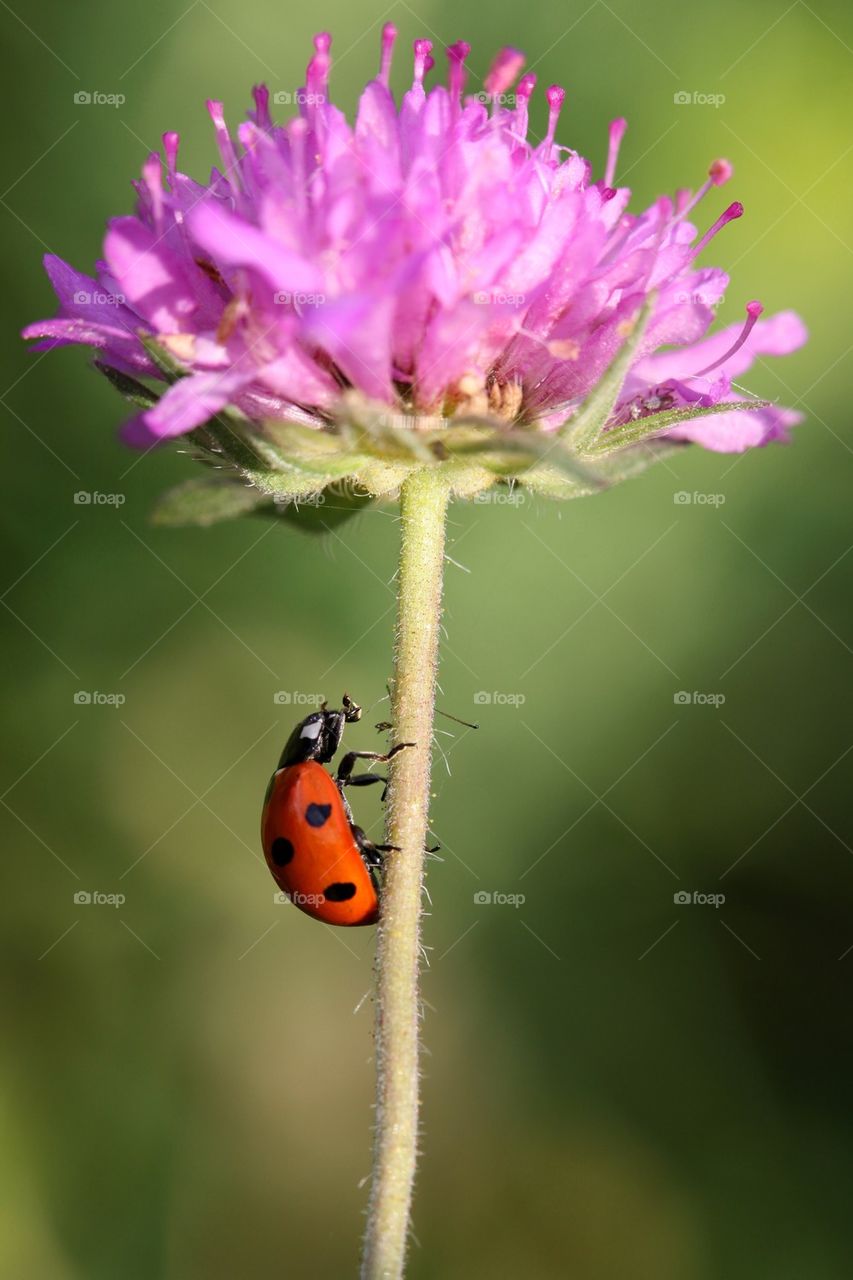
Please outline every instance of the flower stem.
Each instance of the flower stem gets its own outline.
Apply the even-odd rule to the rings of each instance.
[[[391,764],[387,817],[387,841],[400,850],[389,854],[383,888],[376,967],[376,1025],[377,1093],[373,1172],[361,1280],[396,1280],[403,1275],[418,1141],[420,999],[419,995],[420,919],[430,792],[430,765],[442,591],[446,511],[449,497],[446,481],[437,468],[412,473],[401,491],[401,545],[399,562],[394,680],[392,690],[392,715],[395,742],[416,742],[416,748],[400,752]]]

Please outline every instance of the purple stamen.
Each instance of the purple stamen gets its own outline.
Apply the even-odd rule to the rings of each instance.
[[[536,74],[531,72],[523,76],[518,85],[516,91],[515,130],[522,138],[526,138],[528,128],[529,102],[534,91],[537,80]]]
[[[732,164],[726,158],[718,158],[711,165],[708,172],[710,181],[716,186],[722,186],[730,180],[734,172]]]
[[[679,217],[686,216],[698,205],[712,187],[718,187],[726,184],[733,175],[733,167],[728,160],[721,158],[714,161],[709,168],[707,179],[691,200],[688,192],[679,192],[679,196],[684,196],[677,204]]]
[[[604,181],[604,185],[608,188],[612,188],[621,143],[627,128],[627,120],[623,118],[617,118],[612,121],[609,127],[609,138],[608,153]]]
[[[557,125],[565,98],[565,91],[561,86],[551,85],[546,92],[546,96],[549,106],[549,113],[548,126],[544,145],[547,151],[553,144]]]
[[[332,41],[331,36],[327,33],[318,33],[314,38],[315,55],[309,62],[306,72],[306,91],[310,95],[308,105],[313,108],[317,103],[324,103],[327,98],[327,94],[331,64],[329,53]]]
[[[471,45],[464,41],[459,41],[447,48],[446,52],[449,63],[448,77],[450,97],[456,103],[460,102],[466,78],[466,70],[464,64],[470,52]]]
[[[179,148],[180,137],[177,132],[166,132],[162,137],[166,159],[170,190],[174,191],[177,171],[177,160]]]
[[[525,63],[525,55],[518,49],[508,46],[501,49],[495,58],[486,77],[484,85],[485,91],[493,98],[497,98],[505,94]]]
[[[414,84],[422,87],[425,75],[434,63],[431,57],[432,47],[432,42],[425,39],[414,40]]]
[[[691,376],[695,378],[704,376],[728,361],[744,345],[756,322],[762,313],[764,308],[760,301],[755,300],[749,302],[746,307],[747,317],[740,335],[730,349],[720,358],[710,365]]]
[[[255,103],[255,121],[259,128],[266,129],[272,127],[272,121],[269,110],[269,88],[265,85],[261,84],[253,87],[252,93]]]
[[[224,168],[224,176],[235,185],[239,185],[238,159],[224,118],[223,103],[215,100],[208,100],[206,105],[214,126],[218,147]]]
[[[729,222],[741,217],[744,211],[743,205],[739,202],[733,202],[720,216],[700,240],[691,254],[691,260],[700,254],[714,236]]]
[[[381,58],[379,80],[388,89],[394,47],[398,33],[397,28],[391,23],[386,23],[383,27],[381,41]]]
[[[156,229],[160,232],[163,228],[163,192],[161,159],[159,153],[154,152],[149,154],[142,168],[143,180],[151,201],[152,215]]]

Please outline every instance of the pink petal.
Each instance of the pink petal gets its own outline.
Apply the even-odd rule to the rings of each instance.
[[[251,267],[264,277],[273,288],[281,291],[301,293],[317,293],[323,290],[323,273],[319,268],[297,253],[285,247],[245,220],[224,210],[217,201],[208,200],[203,202],[189,216],[190,230],[197,243],[211,255],[216,263],[229,267]]]
[[[394,311],[394,298],[389,294],[378,296],[365,294],[339,299],[314,308],[304,319],[303,331],[308,340],[314,342],[328,354],[352,383],[370,397],[389,402],[395,399],[391,379],[391,324]]]
[[[153,366],[135,335],[122,330],[76,318],[59,318],[32,323],[21,332],[25,340],[44,339],[36,344],[34,350],[48,350],[72,344],[89,345],[106,353],[109,363],[117,365],[119,361],[132,365],[137,372],[155,372]]]
[[[233,400],[237,394],[253,380],[256,370],[245,373],[233,369],[223,373],[201,373],[182,378],[172,385],[156,405],[133,418],[122,429],[121,434],[123,441],[133,447],[145,449],[155,443],[187,432],[207,421]]]
[[[333,405],[339,394],[339,387],[336,381],[306,354],[296,346],[258,370],[258,382],[289,402],[329,408]]]
[[[187,265],[161,241],[155,232],[133,217],[116,218],[110,223],[104,246],[105,257],[111,273],[134,308],[160,333],[176,333],[186,329],[197,304],[188,276]]]
[[[717,452],[743,452],[749,448],[763,446],[773,442],[786,442],[789,437],[789,429],[802,421],[802,415],[792,410],[771,405],[766,409],[715,414],[687,423],[667,433],[665,438],[690,441]]]

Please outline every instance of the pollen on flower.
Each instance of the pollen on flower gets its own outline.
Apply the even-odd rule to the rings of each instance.
[[[730,181],[733,175],[733,167],[729,161],[723,158],[719,158],[712,163],[709,170],[709,177],[714,186],[720,186]]]
[[[550,355],[562,360],[577,360],[581,352],[581,345],[574,339],[555,339],[547,344],[547,349]]]
[[[411,85],[397,101],[389,86],[398,30],[389,22],[382,28],[376,74],[365,86],[352,124],[331,101],[332,37],[318,33],[291,119],[275,120],[279,96],[255,85],[247,120],[230,129],[222,102],[207,101],[219,162],[205,186],[179,170],[179,135],[163,134],[163,152],[144,161],[134,214],[110,220],[97,276],[83,275],[52,254],[45,264],[60,303],[58,316],[29,326],[24,336],[38,339],[37,350],[78,342],[97,348],[99,363],[125,377],[146,378],[165,393],[125,427],[125,439],[137,448],[194,430],[231,406],[265,439],[279,422],[332,431],[369,405],[420,430],[472,414],[548,432],[564,426],[630,341],[648,298],[651,314],[607,427],[674,408],[735,402],[734,382],[757,355],[786,354],[806,340],[802,324],[792,312],[761,319],[759,304],[749,304],[746,323],[710,334],[716,304],[731,287],[725,272],[696,260],[726,225],[744,214],[737,200],[703,218],[704,234],[689,217],[734,176],[729,160],[714,159],[702,184],[629,211],[631,192],[616,179],[627,123],[621,115],[609,123],[603,173],[556,137],[571,120],[562,86],[546,88],[547,129],[541,142],[529,134],[528,110],[537,83],[518,48],[499,49],[480,93],[465,94],[469,44],[461,40],[447,48],[446,83],[439,83],[430,39],[413,42]],[[723,450],[784,438],[797,414],[768,406],[680,424],[671,435]],[[170,384],[141,337],[155,339],[179,361],[185,376]]]
[[[482,376],[475,373],[465,373],[459,380],[457,385],[460,395],[464,397],[471,397],[485,391],[485,381]]]
[[[502,383],[493,379],[488,388],[489,411],[500,420],[506,422],[514,422],[520,418],[523,404],[523,390],[519,382],[512,380]]]
[[[165,333],[157,335],[159,343],[179,360],[189,363],[193,362],[195,358],[196,340],[196,335],[189,333]]]

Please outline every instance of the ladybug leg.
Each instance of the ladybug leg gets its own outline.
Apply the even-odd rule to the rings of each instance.
[[[338,786],[366,786],[381,782],[386,783],[387,779],[381,775],[364,773],[366,774],[357,774],[343,779],[337,778]]]
[[[381,763],[385,763],[389,761],[402,750],[417,745],[413,743],[399,743],[386,753],[381,753],[365,751],[355,751],[347,753],[340,761],[336,776],[339,785],[347,785],[353,782],[357,785],[366,785],[361,782],[355,782],[351,775],[357,760],[368,760]]]
[[[344,779],[337,779],[337,784],[342,794],[344,786],[367,786],[379,783],[383,783],[383,791],[381,797],[381,803],[385,803],[388,783],[388,779],[383,775],[365,773],[353,775]]]
[[[401,852],[400,847],[392,844],[375,844],[360,827],[351,822],[352,832],[360,852],[368,868],[381,867],[383,862],[382,855],[391,852]],[[438,851],[442,846],[436,845],[425,849],[425,853],[433,853]]]
[[[353,835],[362,857],[369,868],[378,868],[382,866],[382,854],[393,851],[399,851],[397,846],[386,844],[378,845],[373,842],[360,827],[353,824],[352,829]]]
[[[341,759],[336,776],[337,785],[342,794],[345,786],[366,786],[381,782],[385,787],[381,798],[384,803],[387,787],[387,780],[384,776],[366,773],[353,775],[352,771],[358,760],[369,760],[382,763],[387,762],[402,750],[417,745],[413,743],[399,743],[387,753],[365,752],[351,751]]]

